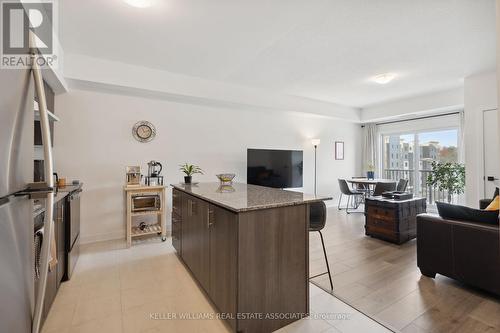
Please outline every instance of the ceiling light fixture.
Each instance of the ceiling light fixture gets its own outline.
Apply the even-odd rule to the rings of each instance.
[[[152,6],[154,1],[155,0],[124,0],[124,2],[125,2],[131,6],[139,8],[147,8]]]
[[[373,77],[371,80],[379,84],[386,84],[390,82],[394,79],[395,79],[397,75],[394,73],[385,73]]]

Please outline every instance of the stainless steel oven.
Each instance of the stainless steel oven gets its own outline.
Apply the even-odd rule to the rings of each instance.
[[[157,211],[161,209],[161,202],[160,195],[156,194],[137,194],[132,196],[132,212]]]

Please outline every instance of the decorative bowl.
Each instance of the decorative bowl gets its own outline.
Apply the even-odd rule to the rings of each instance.
[[[221,193],[230,193],[235,192],[235,189],[230,185],[220,185],[216,192]]]
[[[235,174],[231,173],[225,173],[221,174],[218,174],[216,175],[219,180],[220,180],[222,186],[223,185],[228,184],[232,184],[232,182],[233,178],[234,180]]]

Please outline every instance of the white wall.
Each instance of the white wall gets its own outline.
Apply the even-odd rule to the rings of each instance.
[[[114,89],[119,89],[126,92],[132,90],[147,96],[154,94],[161,97],[165,97],[173,101],[179,101],[194,104],[208,105],[220,107],[229,105],[234,109],[246,109],[250,107],[256,107],[262,110],[266,109],[284,111],[293,111],[340,118],[355,121],[360,121],[360,109],[324,101],[272,92],[266,89],[232,84],[224,82],[204,79],[166,71],[81,55],[68,54],[65,59],[65,77],[71,82],[76,82],[80,84],[91,85],[100,89],[110,86]]]
[[[153,159],[160,161],[165,165],[166,183],[182,181],[182,175],[178,170],[178,165],[187,162],[200,165],[207,175],[194,177],[199,181],[216,181],[215,174],[222,172],[233,172],[237,174],[236,181],[244,182],[246,178],[246,148],[251,148],[304,149],[304,191],[313,192],[313,149],[310,143],[310,138],[321,138],[321,144],[318,149],[318,194],[338,195],[337,178],[353,176],[360,173],[361,147],[361,130],[358,124],[322,117],[283,112],[232,110],[169,102],[165,100],[83,90],[73,90],[56,98],[57,112],[62,121],[56,124],[55,135],[55,147],[56,169],[59,175],[84,181],[84,193],[82,199],[82,220],[81,231],[82,241],[86,242],[124,237],[124,206],[122,188],[124,184],[126,166],[140,164],[145,168],[146,162]],[[131,135],[132,124],[140,120],[149,120],[157,127],[157,138],[148,144],[136,142]],[[334,141],[345,141],[345,161],[334,161]]]
[[[484,188],[483,173],[484,167],[483,148],[483,110],[497,109],[497,86],[496,71],[471,76],[466,78],[464,83],[465,121],[465,153],[466,175],[466,199],[467,205],[474,207],[478,207],[478,201],[484,197]]]

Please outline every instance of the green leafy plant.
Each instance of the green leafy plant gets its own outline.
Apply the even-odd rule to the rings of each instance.
[[[191,176],[194,174],[203,174],[203,170],[198,166],[197,165],[193,165],[186,163],[182,165],[180,165],[180,171],[181,171],[186,174],[186,176],[190,177]]]
[[[465,189],[465,167],[463,164],[447,162],[444,163],[440,162],[433,161],[431,165],[432,166],[432,170],[427,179],[427,184],[432,186],[436,186],[441,191],[448,191],[448,202],[451,203],[453,194],[462,194]]]
[[[369,172],[375,171],[375,166],[373,164],[369,163],[368,165],[367,163],[367,171],[371,171]]]

